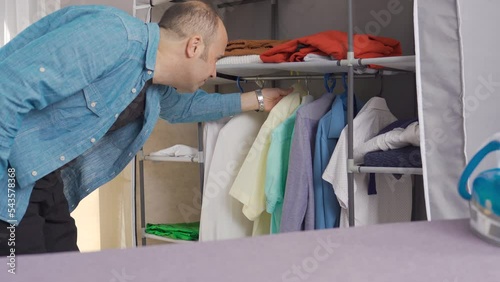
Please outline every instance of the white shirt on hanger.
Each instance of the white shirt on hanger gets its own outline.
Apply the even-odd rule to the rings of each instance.
[[[355,225],[359,226],[391,222],[410,221],[412,206],[412,177],[404,174],[399,180],[392,174],[376,174],[377,195],[368,195],[369,174],[354,174]],[[354,135],[353,146],[354,150],[377,134],[382,129],[397,119],[388,108],[385,99],[378,97],[374,97],[368,101],[355,118],[353,123]],[[329,163],[322,176],[325,181],[331,183],[341,207],[340,227],[348,227],[348,189],[347,158],[347,126],[342,132],[339,140]]]
[[[218,133],[217,141],[215,145],[208,171],[205,175],[205,181],[200,223],[200,241],[208,241],[230,239],[252,236],[253,222],[247,219],[242,212],[243,205],[238,201],[229,195],[229,191],[239,170],[253,143],[262,125],[267,117],[267,113],[248,112],[233,117]]]
[[[211,163],[213,157],[218,135],[220,131],[229,121],[232,117],[226,117],[216,121],[206,122],[204,123],[203,134],[203,140],[204,148],[203,146],[204,156],[204,183],[203,187],[206,187],[207,183],[207,176],[209,172]]]

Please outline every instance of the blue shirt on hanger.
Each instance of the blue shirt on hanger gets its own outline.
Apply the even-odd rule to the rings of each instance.
[[[2,88],[0,95],[0,177],[0,199],[8,199],[8,195],[15,195],[15,205],[9,207],[6,200],[0,204],[0,220],[6,221],[15,220],[19,223],[26,210],[34,183],[40,178],[73,160],[72,164],[61,170],[65,194],[71,211],[77,206],[80,200],[116,176],[130,162],[149,136],[159,117],[172,122],[193,122],[205,120],[214,120],[241,112],[240,94],[210,95],[200,89],[191,95],[182,95],[172,87],[161,85],[152,85],[147,90],[144,117],[117,130],[106,134],[121,112],[131,103],[154,73],[160,33],[158,23],[145,23],[116,8],[100,6],[75,6],[62,9],[43,18],[26,29],[6,45],[0,49],[0,84]],[[10,191],[6,188],[8,167],[15,168],[15,188]]]
[[[323,229],[337,227],[339,226],[340,206],[334,192],[334,187],[329,183],[322,179],[322,175],[329,162],[341,133],[344,128],[347,124],[347,92],[345,92],[335,98],[330,110],[320,119],[315,141],[315,148],[313,160],[313,175],[314,195],[315,217],[315,229]],[[355,97],[355,115],[362,107],[362,103]]]

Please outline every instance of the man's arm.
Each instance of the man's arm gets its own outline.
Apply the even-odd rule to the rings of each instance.
[[[269,112],[282,98],[286,96],[292,92],[292,88],[287,89],[275,88],[263,88],[262,92],[264,99],[264,111]],[[246,111],[255,110],[259,109],[259,106],[255,91],[252,91],[241,94],[241,107],[242,111]]]
[[[171,87],[168,88],[160,102],[161,108],[160,117],[172,123],[206,121],[219,119],[223,117],[238,114],[246,111],[257,110],[259,106],[255,91],[242,93],[224,94],[215,93],[209,94],[203,90],[199,90],[192,94],[181,94]],[[264,97],[264,110],[269,111],[285,96],[291,93],[292,89],[266,88],[261,90]]]

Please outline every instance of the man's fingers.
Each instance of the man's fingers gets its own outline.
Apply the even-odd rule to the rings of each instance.
[[[293,92],[293,88],[291,86],[290,88],[284,89],[280,89],[280,96],[285,96]]]

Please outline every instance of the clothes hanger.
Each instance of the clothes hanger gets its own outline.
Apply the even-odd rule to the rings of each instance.
[[[306,94],[303,98],[302,96],[301,105],[303,105],[309,103],[315,100],[314,99],[314,98],[311,94],[310,96],[309,84],[309,80],[308,76],[306,76],[305,83],[306,90]]]
[[[343,85],[344,89],[344,90],[347,94],[348,88],[347,79],[347,75],[345,72],[342,76]]]
[[[244,91],[240,83],[240,77],[238,76],[236,81],[238,89],[239,89],[241,93],[244,93]]]
[[[347,75],[345,72],[342,76],[342,79],[345,93],[344,91],[344,93],[346,96],[347,97],[348,90]],[[357,113],[358,105],[358,101],[355,95],[356,94],[353,94],[354,96],[353,100],[354,104],[355,113]]]
[[[324,86],[328,94],[329,93],[333,93],[334,90],[336,86],[336,79],[332,79],[332,74],[330,73],[328,73],[324,75]],[[332,81],[332,86],[329,85],[330,81]]]
[[[255,82],[260,89],[263,89],[265,85],[265,81],[261,79],[257,79],[256,81],[255,79]]]
[[[378,73],[377,71],[377,74],[380,78],[380,90],[378,94],[375,96],[379,97],[382,97],[384,86],[384,79],[383,72],[382,74],[380,70]]]

